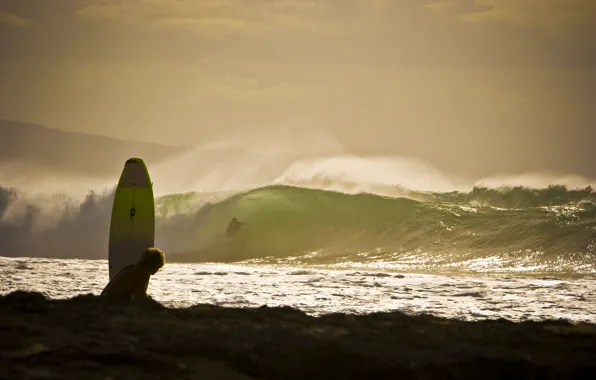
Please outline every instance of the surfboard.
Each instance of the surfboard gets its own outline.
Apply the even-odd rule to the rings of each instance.
[[[141,158],[131,158],[126,161],[115,192],[112,209],[109,234],[109,276],[110,280],[114,277],[126,266],[136,263],[143,251],[150,247],[154,246],[155,236],[155,207],[152,183],[146,166]]]

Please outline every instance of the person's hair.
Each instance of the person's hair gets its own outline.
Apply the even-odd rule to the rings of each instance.
[[[145,250],[139,259],[138,265],[142,266],[148,269],[153,273],[154,273],[165,265],[165,257],[164,252],[154,247],[152,247]]]

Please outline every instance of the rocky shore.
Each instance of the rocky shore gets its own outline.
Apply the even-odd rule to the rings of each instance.
[[[574,325],[565,321],[515,323],[503,320],[478,322],[463,322],[422,315],[409,316],[396,312],[358,316],[338,314],[314,318],[294,309],[265,307],[248,309],[199,305],[183,309],[170,309],[152,301],[122,304],[109,303],[92,295],[84,295],[66,300],[49,300],[39,293],[14,292],[0,297],[0,378],[7,379],[248,379],[559,379],[592,378],[596,372],[596,325]]]

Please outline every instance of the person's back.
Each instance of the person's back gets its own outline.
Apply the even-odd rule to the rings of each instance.
[[[165,265],[165,256],[163,252],[156,248],[148,248],[141,256],[137,264],[126,267],[115,276],[102,291],[101,296],[107,298],[117,300],[122,300],[141,299],[148,298],[146,293],[148,286],[150,277]]]

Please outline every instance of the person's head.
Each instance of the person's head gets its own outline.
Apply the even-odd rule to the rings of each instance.
[[[238,220],[234,217],[233,216],[232,221],[236,221]]]
[[[165,265],[165,257],[164,252],[156,248],[152,247],[145,250],[139,259],[137,264],[147,269],[152,274],[154,274],[161,268]]]

